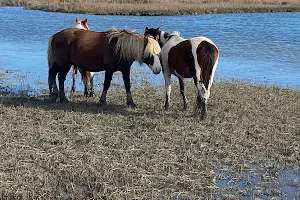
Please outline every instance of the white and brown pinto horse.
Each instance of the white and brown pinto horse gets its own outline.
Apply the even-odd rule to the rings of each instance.
[[[151,38],[132,31],[121,29],[113,29],[103,32],[88,31],[74,28],[68,28],[57,33],[50,37],[48,49],[48,62],[49,68],[48,81],[50,93],[50,99],[55,102],[58,97],[60,97],[60,102],[68,102],[64,89],[64,83],[66,76],[72,65],[74,65],[83,70],[92,72],[105,71],[105,77],[103,89],[100,99],[100,104],[106,104],[106,95],[111,83],[113,73],[117,71],[121,71],[123,78],[127,96],[127,105],[134,107],[136,106],[131,96],[130,83],[130,72],[131,66],[134,61],[138,61],[140,64],[144,63],[148,65],[154,74],[159,74],[162,67],[159,60],[161,49],[157,41]],[[58,73],[59,87],[59,93],[58,91],[55,79]]]
[[[184,106],[185,110],[187,107],[187,100],[184,91],[184,78],[194,78],[194,83],[197,89],[197,106],[201,108],[201,119],[205,119],[207,110],[207,102],[210,95],[210,89],[212,85],[215,72],[218,63],[219,55],[218,47],[209,39],[205,37],[196,37],[189,39],[181,38],[178,32],[173,33],[169,33],[162,31],[158,28],[154,28],[150,29],[146,27],[145,31],[145,35],[151,35],[159,40],[163,47],[162,48],[161,57],[166,90],[166,95],[165,108],[167,111],[169,107],[171,88],[171,75],[173,74],[178,77],[180,85],[180,92],[183,98]]]
[[[84,84],[84,96],[87,96],[92,97],[94,94],[94,90],[93,77],[95,73],[93,72],[86,71],[79,68],[80,74],[81,72],[81,77]],[[89,30],[87,19],[81,20],[77,16],[76,21],[75,25],[71,28],[76,28],[85,30]],[[75,82],[77,75],[78,68],[77,66],[73,66],[73,70],[72,77],[73,79],[71,92],[75,92],[76,88],[76,84]],[[90,83],[90,86],[87,85]]]

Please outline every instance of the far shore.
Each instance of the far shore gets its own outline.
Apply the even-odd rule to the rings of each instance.
[[[100,0],[96,3],[92,0],[86,0],[79,3],[71,0],[60,1],[56,0],[51,1],[47,0],[17,0],[13,1],[9,0],[0,0],[0,6],[23,6],[27,9],[71,13],[80,13],[102,15],[126,15],[149,16],[172,15],[186,15],[195,14],[218,13],[242,13],[265,12],[300,12],[300,2],[296,0],[219,0],[221,1],[213,0],[138,0]]]

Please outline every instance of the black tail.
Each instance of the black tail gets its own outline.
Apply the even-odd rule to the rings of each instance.
[[[215,46],[206,41],[203,41],[203,49],[202,54],[204,58],[204,61],[205,71],[203,75],[204,75],[204,85],[207,90],[208,88],[208,87],[212,73],[213,67],[214,67],[215,57],[214,50],[215,52]]]

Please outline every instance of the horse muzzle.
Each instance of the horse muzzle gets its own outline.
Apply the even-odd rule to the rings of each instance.
[[[156,75],[160,73],[161,72],[161,68],[153,68],[152,70],[155,75],[156,73]]]

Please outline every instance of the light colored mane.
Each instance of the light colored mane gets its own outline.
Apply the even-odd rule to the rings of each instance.
[[[148,42],[145,48],[143,58],[147,58],[148,57],[152,54],[158,55],[159,56],[161,52],[161,48],[158,42],[152,37],[148,37]]]
[[[133,61],[137,60],[140,64],[143,63],[143,58],[145,58],[152,54],[159,54],[161,50],[159,45],[157,41],[151,38],[148,38],[148,42],[145,48],[144,44],[145,46],[144,40],[144,36],[136,32],[128,30],[122,29],[114,29],[114,31],[108,33],[107,37],[109,37],[109,42],[114,38],[118,38],[116,45],[115,50],[116,53],[120,52],[120,59],[122,58],[130,62]]]
[[[111,28],[104,32],[115,32],[119,31],[117,28],[113,27]]]

